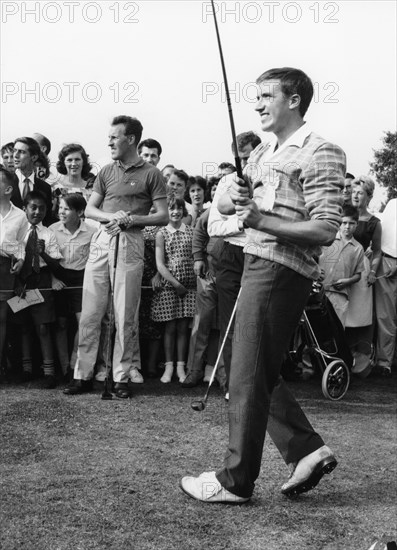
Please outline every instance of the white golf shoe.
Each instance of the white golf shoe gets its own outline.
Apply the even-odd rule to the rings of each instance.
[[[199,477],[187,476],[183,477],[180,483],[180,487],[186,494],[195,499],[207,503],[240,504],[245,503],[251,499],[237,496],[233,494],[221,486],[215,475],[215,472],[205,472],[198,476]]]
[[[288,481],[282,486],[281,491],[284,495],[293,496],[306,492],[314,488],[325,474],[329,474],[334,470],[337,465],[337,460],[330,449],[324,445],[315,451],[302,458],[296,465]]]

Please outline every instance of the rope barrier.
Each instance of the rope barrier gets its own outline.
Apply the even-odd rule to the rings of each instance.
[[[60,290],[79,289],[83,289],[83,286],[66,286],[61,289],[57,290],[51,287],[52,288],[40,288],[40,287],[32,289],[25,289],[28,290],[38,290],[49,291],[51,290],[55,292],[59,292]],[[142,291],[143,290],[153,290],[152,286],[141,286]],[[1,292],[15,292],[15,289],[2,289]],[[196,289],[191,289],[189,290],[194,290],[196,293]]]

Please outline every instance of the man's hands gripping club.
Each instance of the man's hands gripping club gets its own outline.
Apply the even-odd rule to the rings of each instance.
[[[106,221],[100,222],[105,225],[105,231],[111,236],[115,236],[122,231],[126,230],[133,226],[133,217],[127,212],[120,210],[114,214],[112,219],[106,222]]]

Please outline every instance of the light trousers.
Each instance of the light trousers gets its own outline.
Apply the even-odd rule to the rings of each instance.
[[[143,269],[143,261],[144,249],[143,238],[140,230],[129,230],[120,233],[119,246],[113,292],[113,312],[116,331],[112,362],[113,372],[113,378],[115,382],[127,382],[129,378],[129,372],[131,368],[140,368],[139,331],[139,310]],[[74,372],[74,379],[87,380],[92,379],[97,358],[101,331],[101,323],[107,309],[109,299],[112,293],[115,238],[111,238],[104,230],[100,230],[93,238],[90,249],[90,254],[85,271],[83,290],[82,312],[79,331],[79,343],[77,360]]]

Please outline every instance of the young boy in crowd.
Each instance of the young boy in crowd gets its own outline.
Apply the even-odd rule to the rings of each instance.
[[[13,189],[13,174],[2,168],[0,171],[0,363],[2,359],[6,334],[6,326],[8,309],[7,300],[13,297],[13,292],[15,275],[21,270],[25,254],[25,249],[22,242],[28,227],[28,222],[23,211],[13,205],[10,199]]]
[[[364,251],[362,246],[353,238],[353,234],[357,226],[359,215],[358,210],[352,206],[347,204],[343,206],[342,217],[342,221],[340,229],[336,236],[334,243],[328,247],[324,247],[319,262],[324,278],[322,282],[327,296],[331,302],[344,328],[345,326],[349,298],[349,294],[351,286],[360,280],[364,267]]]
[[[57,290],[54,297],[57,322],[56,327],[56,341],[59,359],[64,379],[69,381],[70,365],[74,368],[77,357],[78,335],[78,326],[80,321],[82,306],[82,291],[85,267],[88,260],[91,240],[97,230],[94,226],[86,224],[83,218],[86,205],[86,201],[80,193],[71,193],[60,199],[59,209],[58,213],[60,220],[49,227],[54,233],[63,258],[60,262],[60,269],[53,277],[52,289]],[[77,323],[77,330],[75,334],[73,351],[69,362],[69,357],[67,333],[67,322],[70,315],[75,316]]]
[[[56,270],[62,257],[54,233],[41,223],[46,215],[46,197],[37,191],[29,192],[24,201],[24,208],[28,223],[28,229],[24,237],[25,248],[25,260],[18,277],[17,293],[21,295],[28,289],[38,289],[43,297],[45,302],[32,305],[15,314],[14,322],[21,325],[22,343],[22,358],[24,379],[29,380],[32,376],[32,360],[30,334],[30,323],[34,324],[39,339],[42,354],[44,375],[44,388],[51,389],[56,386],[54,363],[54,352],[51,337],[50,326],[55,320],[54,297],[51,289],[51,270]]]

